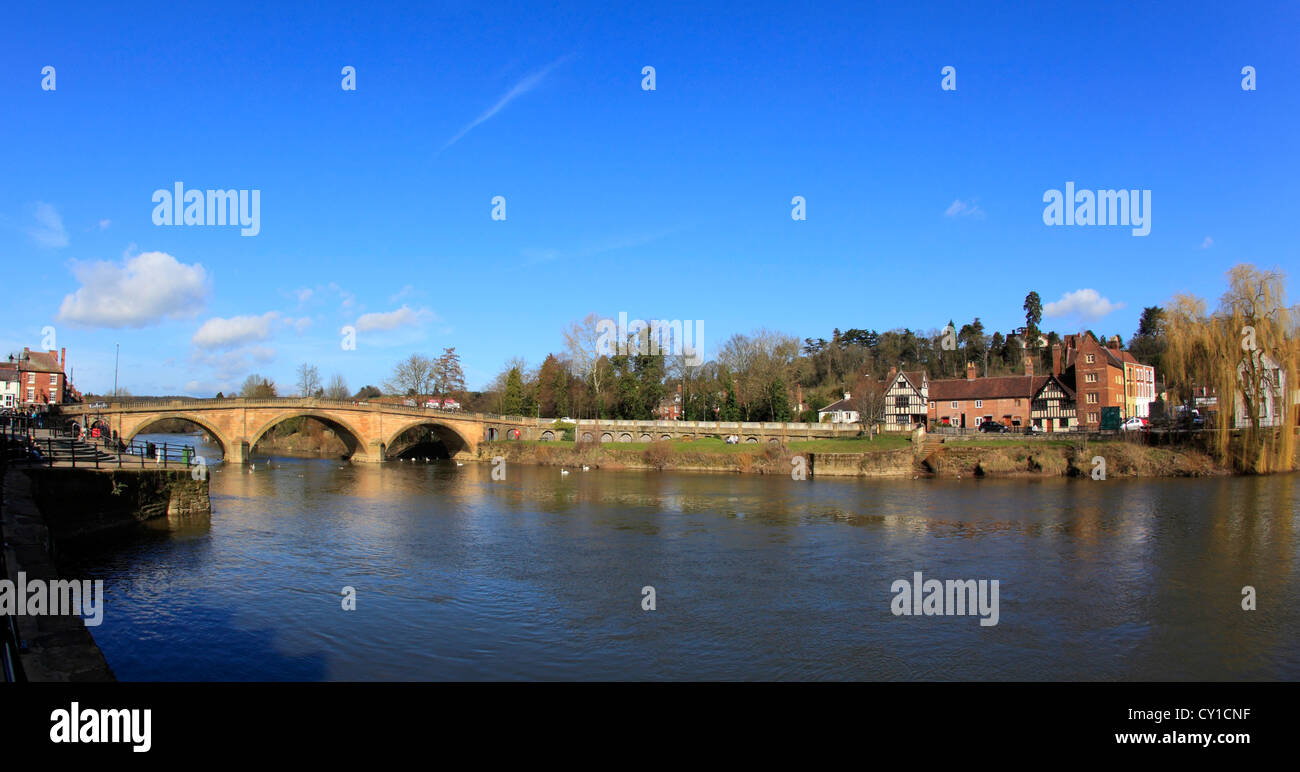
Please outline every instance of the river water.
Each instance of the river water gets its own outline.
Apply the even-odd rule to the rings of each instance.
[[[123,680],[730,679],[1035,680],[1300,679],[1300,583],[1296,477],[1147,480],[844,480],[685,473],[623,472],[512,466],[495,482],[489,464],[403,461],[378,467],[315,459],[262,458],[255,469],[213,466],[211,527],[186,533],[139,535],[79,546],[64,563],[65,576],[105,579],[105,621],[91,631],[118,677]],[[918,572],[926,579],[999,580],[998,623],[982,627],[979,616],[895,616],[891,585]],[[1255,587],[1258,609],[1242,610],[1244,586]],[[343,610],[343,587],[354,587],[356,609]],[[643,610],[643,587],[654,587],[655,610]]]

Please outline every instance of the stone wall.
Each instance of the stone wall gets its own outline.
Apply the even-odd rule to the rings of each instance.
[[[207,479],[193,480],[189,471],[156,469],[88,469],[36,468],[24,471],[31,480],[34,499],[55,539],[76,538],[103,531],[140,525],[171,530],[187,527],[207,525],[210,521],[211,506]]]

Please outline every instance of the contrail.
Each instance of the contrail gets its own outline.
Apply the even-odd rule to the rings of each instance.
[[[516,98],[532,90],[557,66],[574,56],[570,54],[562,57],[549,64],[540,70],[528,76],[515,85],[490,108],[467,125],[441,148],[439,152],[445,150],[462,138],[474,128],[492,117],[503,109]]]

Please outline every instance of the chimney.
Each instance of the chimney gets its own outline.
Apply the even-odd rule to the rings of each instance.
[[[844,392],[843,393],[843,398],[844,400],[848,400],[852,397],[851,396],[850,392],[846,391]]]
[[[1052,345],[1052,374],[1058,378],[1061,374],[1061,347],[1060,343]]]
[[[968,381],[975,380],[977,376],[977,370],[974,362],[968,362],[966,368],[966,378]]]
[[[796,401],[800,412],[804,411],[803,410],[802,389],[801,384],[797,384],[797,392]]]
[[[1034,355],[1027,352],[1024,358],[1024,374],[1031,377],[1034,376]]]
[[[66,347],[62,347],[60,350],[60,355],[59,359],[60,367],[60,372],[66,372]]]
[[[888,373],[887,382],[891,383],[894,381],[897,375],[898,371],[897,367],[890,366]]]

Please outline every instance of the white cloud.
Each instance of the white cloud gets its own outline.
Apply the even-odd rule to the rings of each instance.
[[[1200,248],[1203,250],[1208,249],[1214,245],[1214,241],[1211,237],[1207,236],[1203,241]]]
[[[382,330],[390,330],[404,326],[414,326],[425,321],[437,318],[432,312],[426,309],[414,310],[403,304],[399,309],[388,312],[365,313],[357,319],[355,326],[359,332]]]
[[[1043,308],[1044,315],[1048,317],[1059,317],[1076,316],[1086,320],[1096,320],[1124,307],[1124,303],[1114,303],[1103,297],[1095,289],[1081,289],[1064,294],[1060,300],[1046,303]]]
[[[313,289],[309,288],[303,288],[296,291],[295,294],[300,305],[306,303],[313,295]]]
[[[280,316],[277,312],[272,311],[260,316],[237,316],[229,318],[212,318],[206,321],[193,336],[191,342],[196,346],[207,349],[227,348],[255,341],[267,340],[271,333],[272,323]]]
[[[228,351],[210,352],[195,349],[191,360],[198,365],[209,367],[213,370],[213,380],[208,382],[208,389],[214,387],[228,391],[236,390],[240,382],[258,365],[266,365],[275,359],[276,353],[274,349],[265,346],[255,345]]]
[[[341,307],[344,309],[352,308],[355,304],[355,295],[341,288],[337,283],[332,282],[326,287],[337,293],[341,299]]]
[[[98,225],[100,230],[104,230],[108,228],[111,224],[111,220],[106,218],[99,221]]]
[[[207,292],[207,275],[201,264],[187,265],[179,262],[171,255],[160,252],[149,252],[124,259],[122,263],[102,262],[74,264],[73,273],[82,286],[75,293],[65,296],[59,311],[59,320],[81,325],[115,328],[137,328],[154,324],[165,318],[185,318],[197,314],[205,303]]]
[[[28,229],[27,234],[39,246],[47,248],[60,248],[68,245],[69,240],[61,218],[54,206],[43,202],[37,202],[34,206],[34,217],[36,225]]]
[[[462,138],[474,128],[492,117],[503,109],[516,98],[536,88],[555,67],[571,57],[571,55],[566,55],[525,78],[515,85],[490,108],[467,125],[440,149],[445,150]]]
[[[970,203],[957,199],[945,210],[945,216],[950,218],[963,217],[971,217],[982,218],[984,214],[983,210],[972,200]]]

